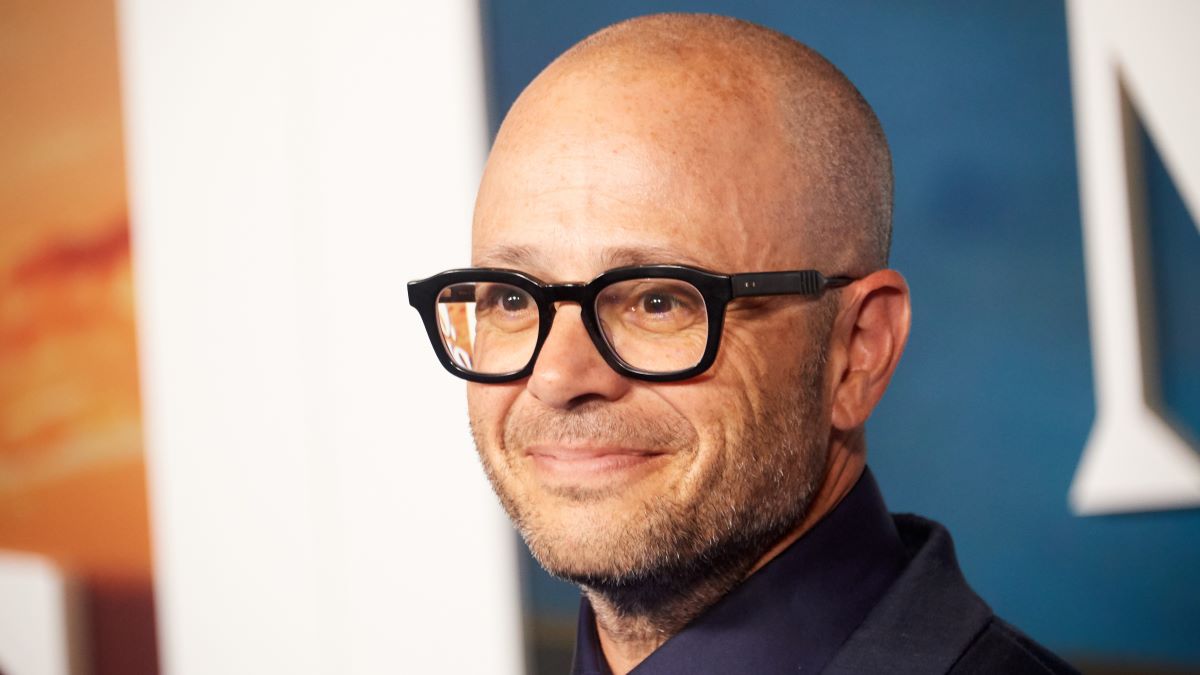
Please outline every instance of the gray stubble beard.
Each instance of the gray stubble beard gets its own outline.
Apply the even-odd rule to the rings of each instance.
[[[823,401],[825,350],[821,349],[800,368],[794,388],[781,388],[753,420],[745,420],[735,462],[724,467],[724,471],[708,477],[704,499],[684,506],[662,495],[645,505],[644,525],[636,532],[619,532],[613,541],[594,543],[602,549],[598,557],[593,551],[591,569],[580,569],[566,543],[538,530],[536,514],[528,513],[507,489],[484,449],[479,428],[471,424],[482,463],[496,494],[535,557],[548,573],[581,586],[597,608],[599,617],[620,617],[626,630],[671,635],[742,581],[764,554],[802,522],[820,485],[828,451],[828,434],[815,429]],[[679,433],[662,427],[633,429],[626,421],[618,421],[618,433],[631,434],[645,442],[679,442]],[[582,421],[565,414],[553,427],[563,434],[602,429],[595,416]],[[520,447],[511,443],[531,430],[505,434],[505,447]],[[610,633],[621,633],[619,626],[605,626]],[[613,426],[605,426],[605,433],[613,433]],[[583,500],[596,495],[578,495]]]

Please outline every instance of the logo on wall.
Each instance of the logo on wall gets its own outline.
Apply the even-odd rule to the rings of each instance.
[[[1153,140],[1194,221],[1200,222],[1200,173],[1200,93],[1183,64],[1200,64],[1200,42],[1194,41],[1193,26],[1175,18],[1187,3],[1162,1],[1148,6],[1117,1],[1073,0],[1068,5],[1072,71],[1096,401],[1096,418],[1071,488],[1070,501],[1076,512],[1083,515],[1143,511],[1200,506],[1200,454],[1163,416],[1154,347],[1147,338],[1153,323],[1143,242],[1149,234],[1138,188],[1144,181],[1137,125],[1139,119]]]

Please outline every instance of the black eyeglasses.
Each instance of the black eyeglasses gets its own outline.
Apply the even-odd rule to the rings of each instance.
[[[409,302],[420,314],[440,363],[452,374],[473,382],[502,383],[529,376],[553,323],[557,302],[572,302],[581,305],[583,325],[606,363],[623,376],[657,382],[685,380],[705,372],[716,359],[726,306],[733,298],[789,294],[818,297],[827,289],[843,287],[857,279],[852,277],[826,277],[814,270],[723,275],[688,266],[656,265],[611,269],[587,283],[548,284],[518,271],[484,268],[451,270],[408,284]]]

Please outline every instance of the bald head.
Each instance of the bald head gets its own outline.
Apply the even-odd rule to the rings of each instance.
[[[514,104],[498,135],[487,173],[494,174],[494,165],[508,165],[508,154],[527,152],[538,141],[563,133],[564,149],[569,131],[607,135],[612,159],[620,163],[633,142],[651,148],[663,165],[672,163],[678,180],[643,188],[668,192],[658,199],[696,190],[710,192],[702,197],[734,200],[737,213],[768,228],[771,244],[786,254],[785,266],[810,265],[832,274],[863,274],[886,266],[890,241],[892,197],[891,159],[880,124],[865,100],[840,71],[815,52],[783,34],[744,21],[711,15],[665,14],[637,18],[606,28],[574,46],[543,71]],[[747,246],[764,245],[754,232],[739,233]],[[717,185],[705,173],[741,174]],[[485,200],[490,176],[486,175],[480,201]]]

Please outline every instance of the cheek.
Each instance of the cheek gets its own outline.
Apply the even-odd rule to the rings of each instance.
[[[663,397],[693,428],[698,437],[697,455],[693,460],[697,465],[695,469],[728,460],[722,458],[730,448],[737,448],[749,420],[753,418],[755,396],[747,390],[754,384],[746,380],[739,369],[726,367],[711,371],[700,379],[691,381],[663,392]]]
[[[800,385],[797,375],[798,360],[807,357],[802,353],[803,335],[794,340],[765,336],[753,331],[739,330],[735,327],[724,335],[717,361],[702,381],[696,381],[691,388],[681,388],[674,397],[678,409],[685,412],[707,445],[737,448],[755,421],[771,411],[773,402],[790,399],[794,392],[788,390]]]
[[[794,335],[784,337],[780,331],[760,330],[750,330],[745,327],[735,326],[726,328],[715,369],[740,385],[748,394],[764,388],[772,381],[780,377],[782,368],[797,356],[796,351],[804,344],[803,337]]]
[[[508,414],[520,390],[519,386],[507,385],[467,383],[467,405],[472,430],[477,442],[481,444],[480,450],[495,448],[502,437],[503,421]]]
[[[714,392],[712,397],[719,406],[713,414],[720,414],[723,408],[728,415],[744,419],[760,407],[765,394],[771,383],[781,375],[779,352],[763,349],[755,342],[750,342],[741,331],[727,331],[722,343],[720,352],[712,370],[713,378],[710,387]]]
[[[799,307],[780,310],[767,317],[744,324],[738,321],[727,323],[714,371],[718,371],[743,393],[755,411],[779,395],[781,388],[796,386],[798,382],[810,383],[812,368],[825,368],[818,363],[820,348],[815,342],[813,321],[817,318],[815,310],[803,311]]]

